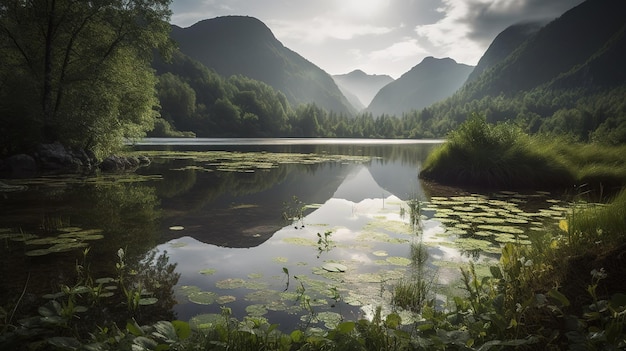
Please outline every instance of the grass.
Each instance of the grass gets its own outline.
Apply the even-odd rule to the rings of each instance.
[[[573,142],[565,137],[529,136],[512,123],[488,124],[484,116],[473,114],[455,131],[450,134],[447,141],[429,155],[420,174],[422,178],[448,184],[498,189],[570,189],[583,186],[596,191],[615,191],[626,185],[626,146],[609,146],[598,144],[586,144]]]

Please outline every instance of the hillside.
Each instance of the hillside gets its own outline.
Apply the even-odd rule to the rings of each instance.
[[[514,24],[498,34],[481,58],[476,66],[469,76],[467,82],[475,81],[484,71],[493,67],[504,60],[526,40],[538,31],[546,22],[526,22],[524,23]]]
[[[383,87],[376,95],[366,110],[375,116],[385,114],[400,116],[403,113],[422,109],[450,96],[464,84],[472,70],[473,66],[458,63],[452,59],[448,58],[439,59],[431,57],[427,57],[420,63],[396,80]]]
[[[346,97],[350,95],[357,97],[361,106],[360,110],[369,105],[374,97],[382,87],[394,81],[394,79],[387,75],[370,75],[360,70],[355,70],[349,73],[340,75],[333,75],[332,77]]]
[[[338,113],[353,114],[355,111],[334,82],[330,75],[301,56],[285,47],[276,39],[269,28],[256,18],[240,16],[225,16],[201,21],[187,28],[173,26],[171,36],[178,44],[181,52],[194,59],[223,76],[242,75],[263,82],[284,93],[290,103],[295,106],[301,104],[314,103],[318,106]]]
[[[512,120],[530,132],[568,134],[581,140],[614,143],[626,142],[626,104],[623,99],[626,89],[626,28],[621,11],[623,3],[617,0],[588,0],[566,12],[531,35],[507,56],[485,70],[451,97],[439,103],[423,115],[417,117],[423,127],[441,134],[461,123],[472,112],[484,113],[490,122]]]

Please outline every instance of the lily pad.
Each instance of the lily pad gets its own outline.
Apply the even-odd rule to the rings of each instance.
[[[184,227],[179,225],[175,225],[177,226],[171,226],[170,225],[169,230],[174,231],[180,231],[184,230]]]
[[[216,300],[218,296],[216,293],[212,292],[202,291],[198,291],[200,292],[193,292],[188,295],[188,297],[189,301],[196,304],[205,305],[209,305],[213,304]]]
[[[217,303],[221,305],[227,304],[230,303],[234,302],[238,299],[234,296],[230,295],[225,295],[223,296],[219,296],[216,300]]]
[[[217,270],[212,268],[207,268],[209,269],[203,269],[199,271],[199,273],[205,275],[209,276],[214,274],[218,271]]]
[[[344,272],[348,269],[347,268],[345,265],[333,262],[330,262],[326,263],[321,267],[325,270],[329,272]]]
[[[235,278],[229,278],[216,282],[216,287],[222,289],[234,289],[241,288],[245,286],[245,282],[243,279]]]

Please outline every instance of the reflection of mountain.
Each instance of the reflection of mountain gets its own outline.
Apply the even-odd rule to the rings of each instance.
[[[293,202],[294,197],[306,204],[325,202],[333,193],[339,184],[354,165],[345,165],[329,163],[318,165],[283,165],[276,169],[252,173],[222,172],[198,173],[196,184],[187,191],[172,198],[161,199],[164,215],[163,221],[166,228],[173,225],[182,225],[186,229],[181,232],[172,232],[164,239],[169,240],[178,235],[191,236],[200,241],[220,246],[237,247],[254,247],[265,241],[286,223],[283,219],[284,205],[297,206]]]

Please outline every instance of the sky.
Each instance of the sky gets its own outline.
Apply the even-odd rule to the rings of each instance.
[[[200,20],[229,15],[243,15],[257,18],[266,24],[281,43],[332,75],[343,74],[359,69],[369,74],[387,74],[396,79],[429,56],[440,58],[449,57],[460,63],[475,65],[496,36],[510,25],[529,20],[543,20],[556,18],[572,7],[580,4],[583,0],[173,0],[170,7],[172,11],[171,23],[184,27],[189,27]]]

